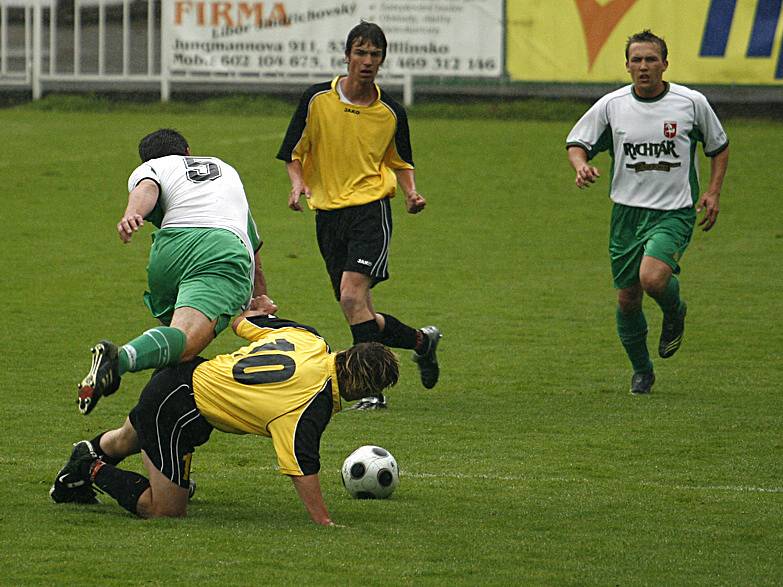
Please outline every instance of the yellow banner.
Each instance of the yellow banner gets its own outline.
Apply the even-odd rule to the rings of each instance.
[[[681,83],[774,85],[783,83],[783,16],[780,0],[507,0],[507,74],[516,81],[589,82],[631,82],[625,68],[625,43],[629,36],[648,28],[666,40],[669,51],[669,67],[665,79]]]

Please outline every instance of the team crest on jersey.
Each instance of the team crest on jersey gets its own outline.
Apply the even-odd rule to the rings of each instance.
[[[665,121],[664,124],[663,133],[666,138],[671,139],[675,137],[677,133],[677,122],[669,121]]]

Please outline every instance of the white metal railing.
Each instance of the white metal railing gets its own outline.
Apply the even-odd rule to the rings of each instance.
[[[11,85],[31,86],[31,73],[30,68],[32,49],[32,6],[16,2],[0,1],[0,82]],[[9,20],[13,17],[19,18],[20,13],[22,16],[23,27],[20,36],[18,27],[9,26]],[[21,67],[12,67],[11,61],[21,62]],[[15,39],[10,39],[13,30]]]
[[[45,85],[69,81],[89,90],[97,84],[158,84],[162,101],[170,99],[172,83],[186,85],[199,84],[304,84],[323,80],[323,75],[309,75],[260,72],[233,72],[219,71],[202,74],[172,70],[160,66],[169,62],[165,53],[169,46],[165,28],[160,25],[161,0],[73,0],[73,14],[66,15],[57,0],[0,0],[0,85],[26,86],[31,89],[33,99],[40,99]],[[411,104],[413,100],[413,82],[410,74],[383,79],[385,84],[402,88],[404,103]],[[109,23],[109,10],[115,23],[119,19],[121,30]],[[144,49],[140,50],[138,39],[141,34],[145,36]],[[84,16],[86,10],[96,11],[86,23]],[[67,20],[73,23],[70,27],[57,23]],[[48,31],[43,30],[48,17]]]

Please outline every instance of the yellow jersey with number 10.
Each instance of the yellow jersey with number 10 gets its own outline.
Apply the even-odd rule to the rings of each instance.
[[[241,321],[236,333],[252,342],[232,353],[220,355],[199,365],[193,373],[194,398],[199,411],[214,427],[224,432],[268,436],[272,438],[281,472],[290,475],[305,475],[298,462],[298,454],[303,450],[318,454],[318,440],[331,415],[341,409],[334,357],[324,339],[312,328],[271,316],[258,316]],[[331,413],[324,413],[324,409],[312,410],[308,415],[309,428],[307,433],[297,434],[303,414],[321,393],[331,396]],[[313,445],[313,440],[316,446],[298,447],[297,442]]]

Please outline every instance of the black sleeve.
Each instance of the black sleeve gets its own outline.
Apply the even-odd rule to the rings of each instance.
[[[333,408],[331,379],[317,395],[303,413],[297,425],[294,438],[294,453],[298,463],[304,475],[310,475],[320,472],[320,440],[323,433],[330,420]]]
[[[415,167],[413,159],[407,115],[404,107],[397,102],[382,90],[381,93],[381,101],[389,107],[394,113],[397,120],[395,136],[395,144],[397,152],[401,159]]]
[[[310,326],[304,325],[294,321],[272,315],[265,315],[265,314],[245,318],[258,327],[275,329],[284,328],[298,328],[303,329],[317,336],[320,336],[316,329]]]
[[[331,88],[331,82],[324,82],[309,87],[303,94],[295,111],[292,117],[280,148],[276,156],[276,158],[288,163],[292,161],[292,155],[295,148],[302,136],[307,122],[307,116],[310,102],[315,95]]]

